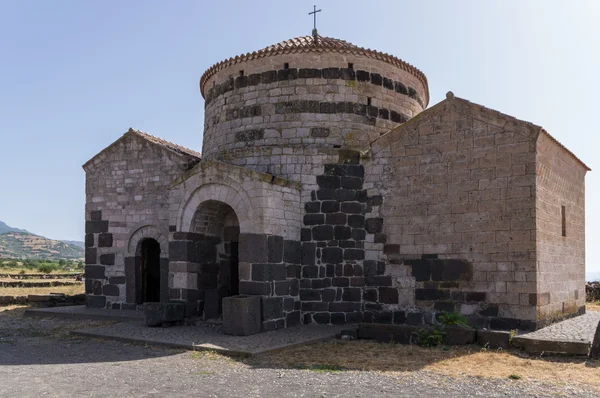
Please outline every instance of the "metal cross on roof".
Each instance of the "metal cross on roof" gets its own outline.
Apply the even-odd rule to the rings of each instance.
[[[309,12],[308,15],[313,15],[314,19],[314,25],[313,32],[313,36],[316,36],[317,34],[316,21],[317,13],[322,11],[321,9],[317,10],[316,7],[316,5],[314,5],[313,12]]]

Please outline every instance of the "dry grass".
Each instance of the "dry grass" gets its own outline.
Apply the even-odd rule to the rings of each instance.
[[[60,282],[58,283],[67,282],[74,282],[75,278],[71,279],[64,278],[58,279],[44,279],[40,278],[30,279],[22,279],[4,278],[0,278],[0,282],[20,282],[25,284],[28,283],[45,283]]]
[[[378,343],[358,340],[350,342],[336,341],[289,349],[269,355],[264,359],[273,365],[308,368],[328,367],[349,370],[367,370],[398,373],[426,370],[453,376],[471,376],[489,378],[507,378],[511,375],[518,375],[527,380],[540,380],[553,383],[581,383],[600,386],[600,362],[589,362],[584,359],[574,358],[533,358],[519,352],[508,352],[484,350],[476,346],[443,348],[424,348],[416,346]]]
[[[16,287],[4,288],[0,288],[0,296],[25,296],[31,294],[42,294],[59,293],[63,293],[69,295],[80,294],[84,293],[85,287],[83,283],[78,285],[68,286],[44,287],[34,288]]]
[[[21,274],[42,274],[39,270],[35,268],[29,269],[31,268],[19,267],[20,268],[4,267],[0,266],[0,274],[20,275]],[[82,269],[76,272],[72,271],[56,270],[51,272],[50,275],[61,274],[71,274],[76,275],[81,274],[85,271]]]
[[[591,311],[600,311],[600,302],[598,302],[588,303],[590,302],[586,303],[586,310]]]

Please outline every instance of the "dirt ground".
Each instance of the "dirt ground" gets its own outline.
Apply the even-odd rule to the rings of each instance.
[[[486,350],[473,346],[458,348],[426,348],[359,341],[334,341],[294,348],[257,358],[233,359],[210,352],[194,352],[70,336],[70,330],[101,325],[106,322],[23,317],[23,307],[0,307],[0,397],[67,396],[136,396],[269,397],[290,397],[383,396],[406,397],[422,396],[467,397],[475,396],[496,397],[517,396],[522,397],[569,396],[600,397],[600,362],[592,362],[579,358],[532,358],[517,352],[502,352]]]

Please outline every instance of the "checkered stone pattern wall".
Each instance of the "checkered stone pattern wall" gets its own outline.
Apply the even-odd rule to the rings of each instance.
[[[536,182],[536,140],[539,128],[481,107],[476,107],[463,100],[449,99],[427,111],[427,115],[411,121],[373,143],[370,160],[365,162],[365,187],[368,193],[383,196],[382,204],[376,210],[383,221],[383,233],[388,237],[384,249],[387,260],[404,273],[414,278],[414,305],[424,311],[458,311],[469,317],[474,325],[498,328],[535,328],[537,319],[536,220],[535,186]],[[411,284],[405,278],[402,283]]]
[[[247,61],[221,70],[206,82],[204,95],[206,100],[203,150],[205,159],[217,159],[299,181],[304,172],[294,166],[300,164],[320,164],[319,153],[311,150],[329,148],[367,148],[369,143],[422,111],[426,105],[426,88],[416,76],[390,64],[369,58],[332,53],[275,55]],[[297,156],[305,158],[301,163],[294,161]]]
[[[537,241],[537,297],[531,297],[532,304],[537,305],[539,319],[542,324],[549,323],[585,311],[585,168],[568,154],[553,140],[545,134],[540,134],[537,144],[537,157],[536,161],[537,175],[536,203]],[[564,205],[564,231],[562,213]]]
[[[151,237],[161,241],[161,257],[168,262],[168,249],[167,240],[169,220],[168,203],[168,186],[176,177],[188,168],[194,159],[159,147],[132,134],[117,142],[114,146],[103,152],[90,164],[86,166],[86,272],[86,291],[89,306],[98,307],[121,308],[121,304],[126,304],[126,257],[135,257],[136,247],[128,247],[132,237],[139,229],[138,235]],[[152,231],[146,227],[152,226]]]

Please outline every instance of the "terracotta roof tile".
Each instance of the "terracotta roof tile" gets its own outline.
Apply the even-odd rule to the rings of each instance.
[[[141,131],[131,128],[130,127],[128,133],[138,134],[137,135],[155,144],[159,145],[176,152],[182,154],[191,156],[200,159],[202,157],[201,153],[195,151],[162,139]]]
[[[205,71],[200,81],[200,87],[202,95],[204,96],[204,88],[207,80],[219,71],[225,68],[245,61],[267,57],[273,55],[308,52],[335,52],[339,53],[359,55],[389,63],[414,75],[424,85],[426,97],[425,103],[429,103],[429,92],[427,79],[424,73],[415,67],[392,55],[374,50],[362,48],[343,40],[316,35],[316,37],[310,36],[303,36],[284,41],[267,47],[260,50],[230,58],[215,64]]]

